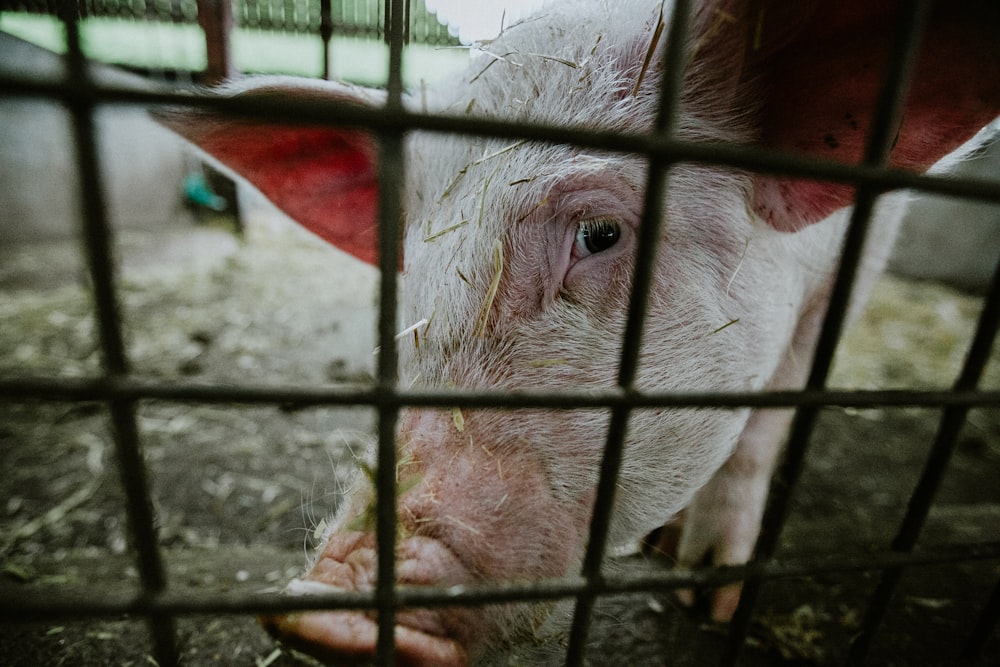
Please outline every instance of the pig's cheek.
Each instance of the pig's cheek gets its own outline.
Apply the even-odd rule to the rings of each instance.
[[[611,261],[596,257],[591,257],[575,266],[568,273],[561,295],[567,302],[587,313],[590,320],[608,330],[600,332],[610,348],[618,349],[628,308],[632,276],[632,262],[622,258]]]
[[[418,530],[433,541],[429,544],[444,545],[451,554],[436,554],[454,556],[470,575],[496,580],[520,580],[564,574],[572,559],[572,550],[568,546],[580,537],[572,531],[573,521],[552,521],[555,516],[567,518],[566,505],[554,499],[536,463],[523,457],[505,457],[501,467],[480,448],[469,450],[465,456],[455,456],[449,465],[429,472],[421,489],[416,489],[404,500],[404,513],[421,519]],[[412,567],[436,571],[434,583],[461,583],[462,579],[442,582],[442,576],[455,568],[442,568],[423,558],[413,558]],[[420,582],[426,576],[417,571]]]

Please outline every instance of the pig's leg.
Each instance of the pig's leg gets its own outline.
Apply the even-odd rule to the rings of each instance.
[[[707,562],[716,565],[735,565],[747,562],[751,557],[759,532],[773,470],[794,412],[788,409],[756,411],[751,415],[732,456],[697,495],[685,512],[680,527],[680,538],[666,530],[659,547],[665,551],[672,551],[670,541],[675,541],[678,564],[691,567]],[[823,308],[816,308],[807,313],[801,320],[789,349],[769,387],[775,390],[800,388],[805,382],[813,349],[821,327]],[[739,600],[742,585],[736,583],[711,591],[710,614],[714,621],[730,621]],[[692,605],[695,599],[691,591],[682,591],[679,596],[683,604]]]
[[[727,462],[699,492],[691,505],[685,510],[676,551],[678,563],[689,568],[705,562],[715,565],[732,565],[745,563],[750,559],[757,538],[770,484],[771,473],[793,413],[789,410],[768,410],[755,413],[750,419],[736,451]],[[731,619],[740,598],[741,584],[735,583],[710,591],[709,609],[712,620],[725,622]],[[695,599],[692,590],[679,591],[678,597],[684,605],[693,606]]]
[[[679,565],[693,567],[707,562],[716,565],[738,565],[750,560],[757,539],[770,485],[770,479],[794,412],[790,410],[759,410],[751,415],[732,456],[697,495],[676,524],[664,527],[655,548],[663,553],[676,554]],[[869,229],[845,321],[845,327],[859,315],[891,252],[905,208],[906,194],[897,193],[880,198],[877,214]],[[768,385],[770,390],[796,390],[805,385],[827,308],[830,283],[810,300],[801,317],[785,355]],[[715,621],[729,621],[739,601],[741,584],[734,584],[711,591],[710,614]],[[690,591],[683,591],[679,597],[683,603],[690,605],[695,601]]]

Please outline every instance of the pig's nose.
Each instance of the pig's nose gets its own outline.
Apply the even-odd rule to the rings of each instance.
[[[335,665],[370,665],[377,656],[378,623],[370,611],[316,611],[261,617],[261,623],[273,636],[290,646]],[[374,534],[344,531],[330,536],[317,561],[304,577],[291,583],[286,591],[290,595],[303,595],[341,591],[371,591],[375,585],[375,563]],[[399,610],[393,630],[397,665],[460,667],[468,664],[467,652],[459,642],[451,637],[439,610]],[[400,582],[411,585],[448,584],[464,581],[468,578],[449,549],[435,541],[422,538],[409,538],[400,543],[397,568]]]

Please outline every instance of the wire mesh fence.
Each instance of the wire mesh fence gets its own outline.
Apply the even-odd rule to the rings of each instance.
[[[135,594],[108,597],[95,590],[84,598],[54,595],[2,600],[0,610],[5,623],[42,619],[132,616],[145,619],[153,642],[152,654],[161,666],[179,662],[176,620],[194,615],[360,608],[373,611],[379,621],[378,664],[394,664],[393,623],[399,608],[565,599],[576,602],[565,663],[583,665],[595,600],[611,593],[662,591],[742,580],[745,587],[733,622],[729,628],[721,664],[736,664],[744,652],[761,588],[773,581],[851,571],[876,572],[877,582],[846,658],[853,665],[864,661],[901,578],[911,567],[1000,560],[1000,543],[946,544],[916,551],[917,541],[969,410],[1000,407],[1000,392],[978,388],[1000,323],[1000,277],[993,280],[960,373],[950,390],[839,391],[826,388],[865,236],[867,220],[879,193],[903,187],[1000,204],[1000,182],[912,174],[885,167],[925,3],[915,3],[899,36],[888,87],[883,92],[863,166],[846,166],[744,146],[691,144],[674,136],[681,77],[664,84],[656,133],[651,136],[433,115],[403,110],[401,70],[404,14],[401,1],[392,3],[388,97],[384,108],[365,109],[314,100],[251,101],[143,90],[96,83],[84,65],[76,15],[64,15],[69,58],[66,76],[50,80],[9,77],[0,82],[5,96],[56,99],[68,109],[80,181],[81,222],[88,279],[92,290],[101,371],[74,378],[12,374],[0,379],[0,395],[8,402],[98,403],[108,415],[139,588]],[[165,382],[134,372],[122,329],[122,287],[115,274],[114,245],[94,128],[95,111],[106,105],[181,105],[252,116],[366,128],[380,137],[380,283],[377,315],[379,352],[373,384],[359,388]],[[607,391],[526,392],[406,390],[396,378],[397,295],[404,135],[415,130],[573,145],[593,149],[636,152],[650,160],[641,243],[623,348],[618,387]],[[294,411],[317,406],[363,406],[373,409],[378,443],[377,502],[378,584],[371,594],[329,594],[297,599],[266,594],[179,594],[168,582],[139,420],[143,405],[151,401],[192,405],[279,405]],[[635,390],[641,330],[646,316],[659,217],[657,209],[674,163],[700,162],[856,184],[856,199],[840,269],[805,390],[744,393],[660,394]],[[396,424],[402,407],[549,409],[605,408],[612,412],[583,569],[578,575],[558,581],[464,589],[399,589],[393,586],[396,563]],[[787,451],[777,471],[754,560],[745,567],[661,571],[637,577],[603,575],[612,500],[623,454],[624,433],[631,411],[647,407],[693,409],[707,407],[796,408]],[[860,409],[916,407],[941,411],[937,434],[894,540],[886,550],[861,555],[830,554],[798,560],[777,558],[777,548],[821,410],[832,407]],[[962,659],[986,659],[1000,613],[998,582],[969,627],[956,630]],[[267,28],[316,30],[315,16],[296,13],[299,3],[286,3],[286,11],[263,19],[257,3],[246,2],[238,14],[245,23]],[[663,65],[666,72],[682,72],[685,21],[673,22]],[[190,20],[191,3],[157,3],[160,20]],[[86,12],[104,11],[88,2]]]

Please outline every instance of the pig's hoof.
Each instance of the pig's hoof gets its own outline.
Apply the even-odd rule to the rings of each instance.
[[[676,591],[675,595],[680,604],[698,614],[708,615],[712,621],[719,623],[729,623],[739,602],[742,586],[739,582],[712,589],[701,590],[691,589],[681,589]],[[678,558],[680,541],[683,529],[683,517],[679,518],[650,532],[641,542],[640,551],[644,556],[666,560],[673,566],[692,567],[713,565],[711,553],[706,554],[700,563],[683,563]]]
[[[321,660],[340,665],[363,665],[372,663],[376,657],[377,623],[358,612],[336,611],[319,611],[260,617],[260,622],[270,634],[296,650],[300,650]],[[465,667],[468,663],[467,655],[460,645],[453,640],[397,624],[394,630],[396,650],[396,665],[408,667]]]
[[[700,615],[707,615],[713,622],[722,624],[730,623],[738,605],[743,584],[735,583],[711,589],[702,590],[690,589],[680,589],[674,594],[681,605]]]

